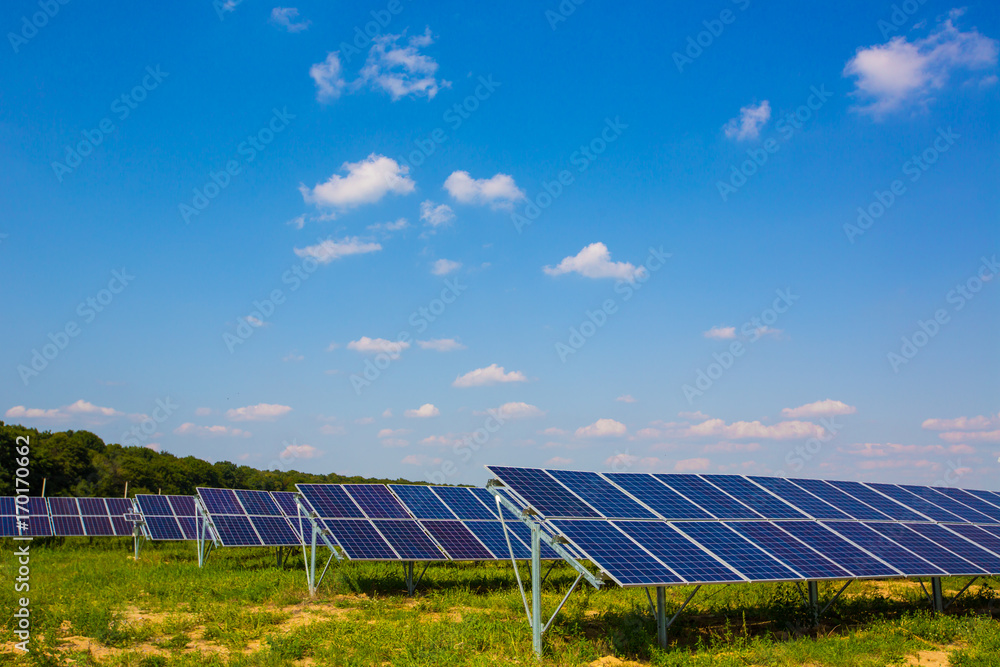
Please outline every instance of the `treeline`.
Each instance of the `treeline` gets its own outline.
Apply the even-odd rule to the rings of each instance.
[[[51,432],[0,422],[0,496],[15,495],[14,478],[18,468],[16,441],[20,435],[30,438],[29,488],[28,495],[40,495],[44,478],[46,496],[122,497],[127,481],[129,497],[137,493],[194,495],[196,487],[234,488],[285,491],[295,491],[295,483],[412,483],[402,479],[393,480],[343,476],[335,473],[320,475],[294,471],[260,470],[226,461],[211,463],[193,456],[180,458],[171,454],[141,447],[106,444],[96,435],[87,431],[71,431]]]

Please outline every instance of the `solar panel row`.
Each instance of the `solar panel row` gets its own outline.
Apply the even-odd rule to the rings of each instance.
[[[295,546],[301,543],[299,536],[277,500],[268,491],[203,488],[198,487],[198,496],[210,519],[219,543],[226,547],[249,546]]]
[[[19,511],[16,497],[2,497],[0,501],[0,536],[31,536],[35,537],[50,536],[132,536],[134,526],[125,519],[125,515],[135,511],[131,500],[118,498],[82,498],[54,497],[50,498],[30,497],[21,506],[23,510]]]

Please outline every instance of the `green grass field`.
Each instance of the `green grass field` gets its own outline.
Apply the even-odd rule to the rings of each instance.
[[[193,544],[146,544],[137,563],[131,559],[131,541],[75,539],[33,543],[31,561],[32,653],[14,654],[12,612],[21,594],[12,589],[17,567],[11,541],[2,542],[0,606],[5,610],[0,665],[127,665],[141,667],[176,665],[537,665],[521,600],[510,564],[433,564],[413,599],[406,596],[403,566],[377,563],[334,564],[314,600],[307,593],[301,552],[290,557],[283,569],[276,569],[273,549],[224,549],[212,553],[204,569],[199,569]],[[912,582],[855,582],[813,630],[796,586],[767,584],[704,587],[670,630],[671,647],[663,652],[656,644],[656,627],[643,590],[581,588],[575,592],[545,638],[544,665],[802,665],[859,666],[920,664],[977,667],[1000,665],[1000,601],[994,598],[995,579],[981,579],[942,616],[932,614],[920,586]],[[575,577],[571,568],[559,565],[545,583],[543,605],[551,612]],[[676,606],[691,591],[689,587],[668,589],[668,599]],[[945,593],[955,594],[966,581],[945,579]],[[821,596],[828,598],[839,584],[821,584]]]

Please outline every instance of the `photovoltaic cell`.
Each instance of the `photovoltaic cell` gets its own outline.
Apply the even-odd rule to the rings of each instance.
[[[698,476],[689,474],[655,474],[656,478],[698,505],[717,518],[724,519],[757,519],[763,517]]]
[[[824,525],[902,572],[908,576],[938,576],[947,574],[943,570],[862,524],[857,522],[825,522]]]
[[[400,520],[383,519],[371,521],[386,539],[402,560],[418,560],[422,561],[435,560],[447,560],[440,550],[425,534],[415,520]]]
[[[711,519],[712,516],[689,501],[651,475],[643,473],[606,473],[602,475],[616,485],[638,498],[662,517],[668,519]]]
[[[930,487],[910,485],[898,485],[903,489],[912,493],[956,516],[963,520],[973,523],[995,523],[993,518],[957,501],[946,495],[938,492]]]
[[[104,498],[109,513],[113,517],[121,517],[128,513],[133,513],[135,508],[131,500],[120,498]]]
[[[952,531],[971,541],[994,554],[1000,556],[1000,537],[992,532],[983,528],[969,524],[948,524],[947,529]]]
[[[116,536],[133,536],[133,524],[125,520],[123,516],[112,516],[111,519],[113,529]]]
[[[84,536],[85,532],[81,517],[78,514],[74,516],[66,515],[52,515],[54,531],[54,535],[59,536]]]
[[[299,515],[298,507],[295,500],[296,494],[292,492],[276,491],[272,491],[270,494],[284,515],[290,519],[296,519]]]
[[[828,483],[870,506],[894,520],[901,521],[926,521],[925,517],[897,502],[858,482],[842,481],[829,481]]]
[[[934,521],[945,522],[964,522],[963,519],[951,513],[919,496],[912,493],[898,485],[878,483],[868,483],[869,486],[920,513]]]
[[[108,511],[103,498],[78,498],[77,500],[80,510],[80,514],[90,516],[108,516]]]
[[[556,520],[551,524],[583,551],[587,558],[600,564],[601,568],[621,586],[649,585],[666,585],[684,583],[682,579],[607,521],[590,521]]]
[[[38,497],[28,497],[25,503],[17,504],[15,497],[0,497],[0,522],[3,522],[2,533],[5,536],[40,537],[52,535],[49,514],[49,510],[44,498]]]
[[[954,500],[962,503],[992,518],[994,522],[1000,521],[1000,508],[969,492],[957,488],[941,487],[931,487],[936,492],[945,495]]]
[[[922,523],[906,524],[906,526],[916,532],[980,567],[986,571],[993,574],[1000,573],[1000,556],[984,549],[973,542],[938,524]]]
[[[250,515],[267,516],[282,516],[280,509],[268,492],[256,490],[235,490],[235,493],[246,514]]]
[[[732,522],[727,525],[751,542],[758,546],[809,579],[839,579],[852,578],[851,574],[835,563],[798,540],[771,522]]]
[[[858,578],[876,578],[899,577],[902,573],[868,554],[820,524],[809,521],[801,522],[785,521],[775,523],[781,528],[818,551]]]
[[[197,491],[205,506],[209,514],[213,515],[236,515],[245,514],[237,499],[235,492],[230,489],[204,488],[198,487]]]
[[[750,480],[766,488],[815,519],[850,519],[851,517],[828,503],[796,485],[784,478],[756,476],[750,476]]]
[[[198,530],[201,526],[201,522],[196,520],[195,517],[183,516],[179,516],[175,519],[180,526],[182,534],[182,538],[177,538],[175,539],[194,540],[198,539]]]
[[[495,506],[495,500],[489,499],[493,503],[490,507],[484,506],[472,489],[459,487],[432,487],[432,492],[461,520],[496,520],[497,516],[490,508]]]
[[[527,546],[514,534],[510,534],[510,549],[505,537],[503,528],[498,520],[470,520],[464,522],[466,526],[498,559],[505,560],[510,558],[510,553],[512,549],[515,559],[520,560],[530,559],[531,555]]]
[[[691,537],[703,547],[722,560],[750,581],[770,581],[803,579],[801,575],[793,571],[725,525],[714,522],[676,522],[673,526]]]
[[[589,517],[596,518],[601,517],[597,512],[574,495],[555,479],[542,470],[538,469],[492,466],[488,466],[489,470],[499,477],[507,486],[545,517]]]
[[[419,522],[441,546],[452,560],[469,560],[473,561],[488,560],[494,560],[494,556],[487,548],[483,546],[473,533],[458,520],[426,520]]]
[[[399,558],[369,520],[359,519],[330,519],[321,521],[350,560],[395,560]]]
[[[195,505],[193,496],[137,494],[135,498],[140,513],[143,517],[146,535],[153,541],[176,540],[193,540],[197,538],[197,532],[195,528]]]
[[[909,528],[905,524],[872,522],[864,524],[869,528],[890,539],[916,554],[929,561],[951,575],[978,575],[987,574],[986,570],[930,540]]]
[[[531,530],[526,524],[510,516],[509,512],[505,512],[503,526],[526,545],[530,548],[531,542]],[[558,553],[543,540],[540,543],[540,552],[542,560],[558,560],[562,558]],[[501,525],[498,520],[496,524]]]
[[[26,520],[29,527],[25,530],[23,526],[18,527],[18,517],[12,517],[13,521],[14,529],[20,532],[14,533],[21,536],[44,537],[53,536],[49,517],[47,515],[30,515]],[[24,522],[25,520],[22,516],[20,521]]]
[[[249,546],[261,546],[261,541],[254,529],[248,516],[242,515],[212,514],[212,520],[222,546],[228,547]]]
[[[159,516],[174,516],[174,512],[166,496],[146,494],[137,494],[136,497],[137,502],[144,517]]]
[[[468,488],[469,492],[479,500],[487,509],[492,514],[492,518],[497,518],[496,509],[497,502],[494,496],[485,488]],[[438,493],[443,487],[435,487],[435,493]]]
[[[297,484],[296,486],[310,505],[321,518],[364,518],[364,514],[358,506],[348,495],[342,486],[336,485],[312,484]]]
[[[419,519],[456,519],[455,515],[447,507],[434,493],[429,486],[407,485],[390,485],[390,488],[402,502],[412,515]]]
[[[656,515],[645,508],[620,489],[596,473],[559,470],[550,470],[549,474],[583,499],[592,507],[608,518],[633,519],[656,519]]]
[[[57,497],[53,497],[49,499],[49,506],[52,515],[73,516],[80,516],[78,504],[75,498]]]
[[[283,516],[262,516],[250,516],[249,518],[261,539],[259,543],[265,546],[294,546],[300,544],[300,540]]]
[[[888,516],[867,505],[823,480],[799,479],[791,479],[792,482],[846,513],[852,518],[863,520],[890,520]]]
[[[175,515],[178,516],[185,516],[194,517],[196,513],[195,501],[193,496],[173,495],[164,496],[169,502]]]
[[[82,516],[85,531],[88,536],[114,536],[114,530],[109,517],[106,513],[104,516],[96,516],[88,515]]]
[[[988,503],[999,508],[1000,508],[1000,493],[983,490],[965,490],[965,492],[975,496]]]
[[[0,497],[0,516],[12,516],[16,514],[16,505],[14,497]]]
[[[760,515],[770,519],[803,519],[808,518],[805,514],[771,494],[759,486],[744,478],[736,475],[702,475],[701,477],[747,506],[752,508]]]
[[[404,519],[411,517],[406,510],[384,485],[374,484],[351,484],[344,485],[344,489],[357,503],[369,518],[397,518]]]
[[[722,583],[745,582],[744,578],[736,572],[693,543],[685,536],[664,522],[634,521],[617,521],[613,523],[661,561],[668,564],[673,571],[688,583]]]

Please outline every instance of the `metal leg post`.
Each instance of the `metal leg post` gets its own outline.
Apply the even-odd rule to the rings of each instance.
[[[931,580],[932,585],[933,607],[936,612],[941,613],[944,611],[943,593],[941,578],[939,577],[932,577]]]
[[[531,525],[532,537],[531,551],[532,559],[531,571],[532,583],[532,624],[533,648],[537,658],[541,658],[542,654],[541,600],[541,590],[540,527],[536,523]]]
[[[809,604],[812,611],[814,619],[814,626],[818,626],[819,612],[819,600],[818,581],[807,581],[808,590]]]
[[[666,650],[668,646],[667,637],[666,600],[666,588],[659,585],[656,589],[656,603],[657,633],[659,647]]]

